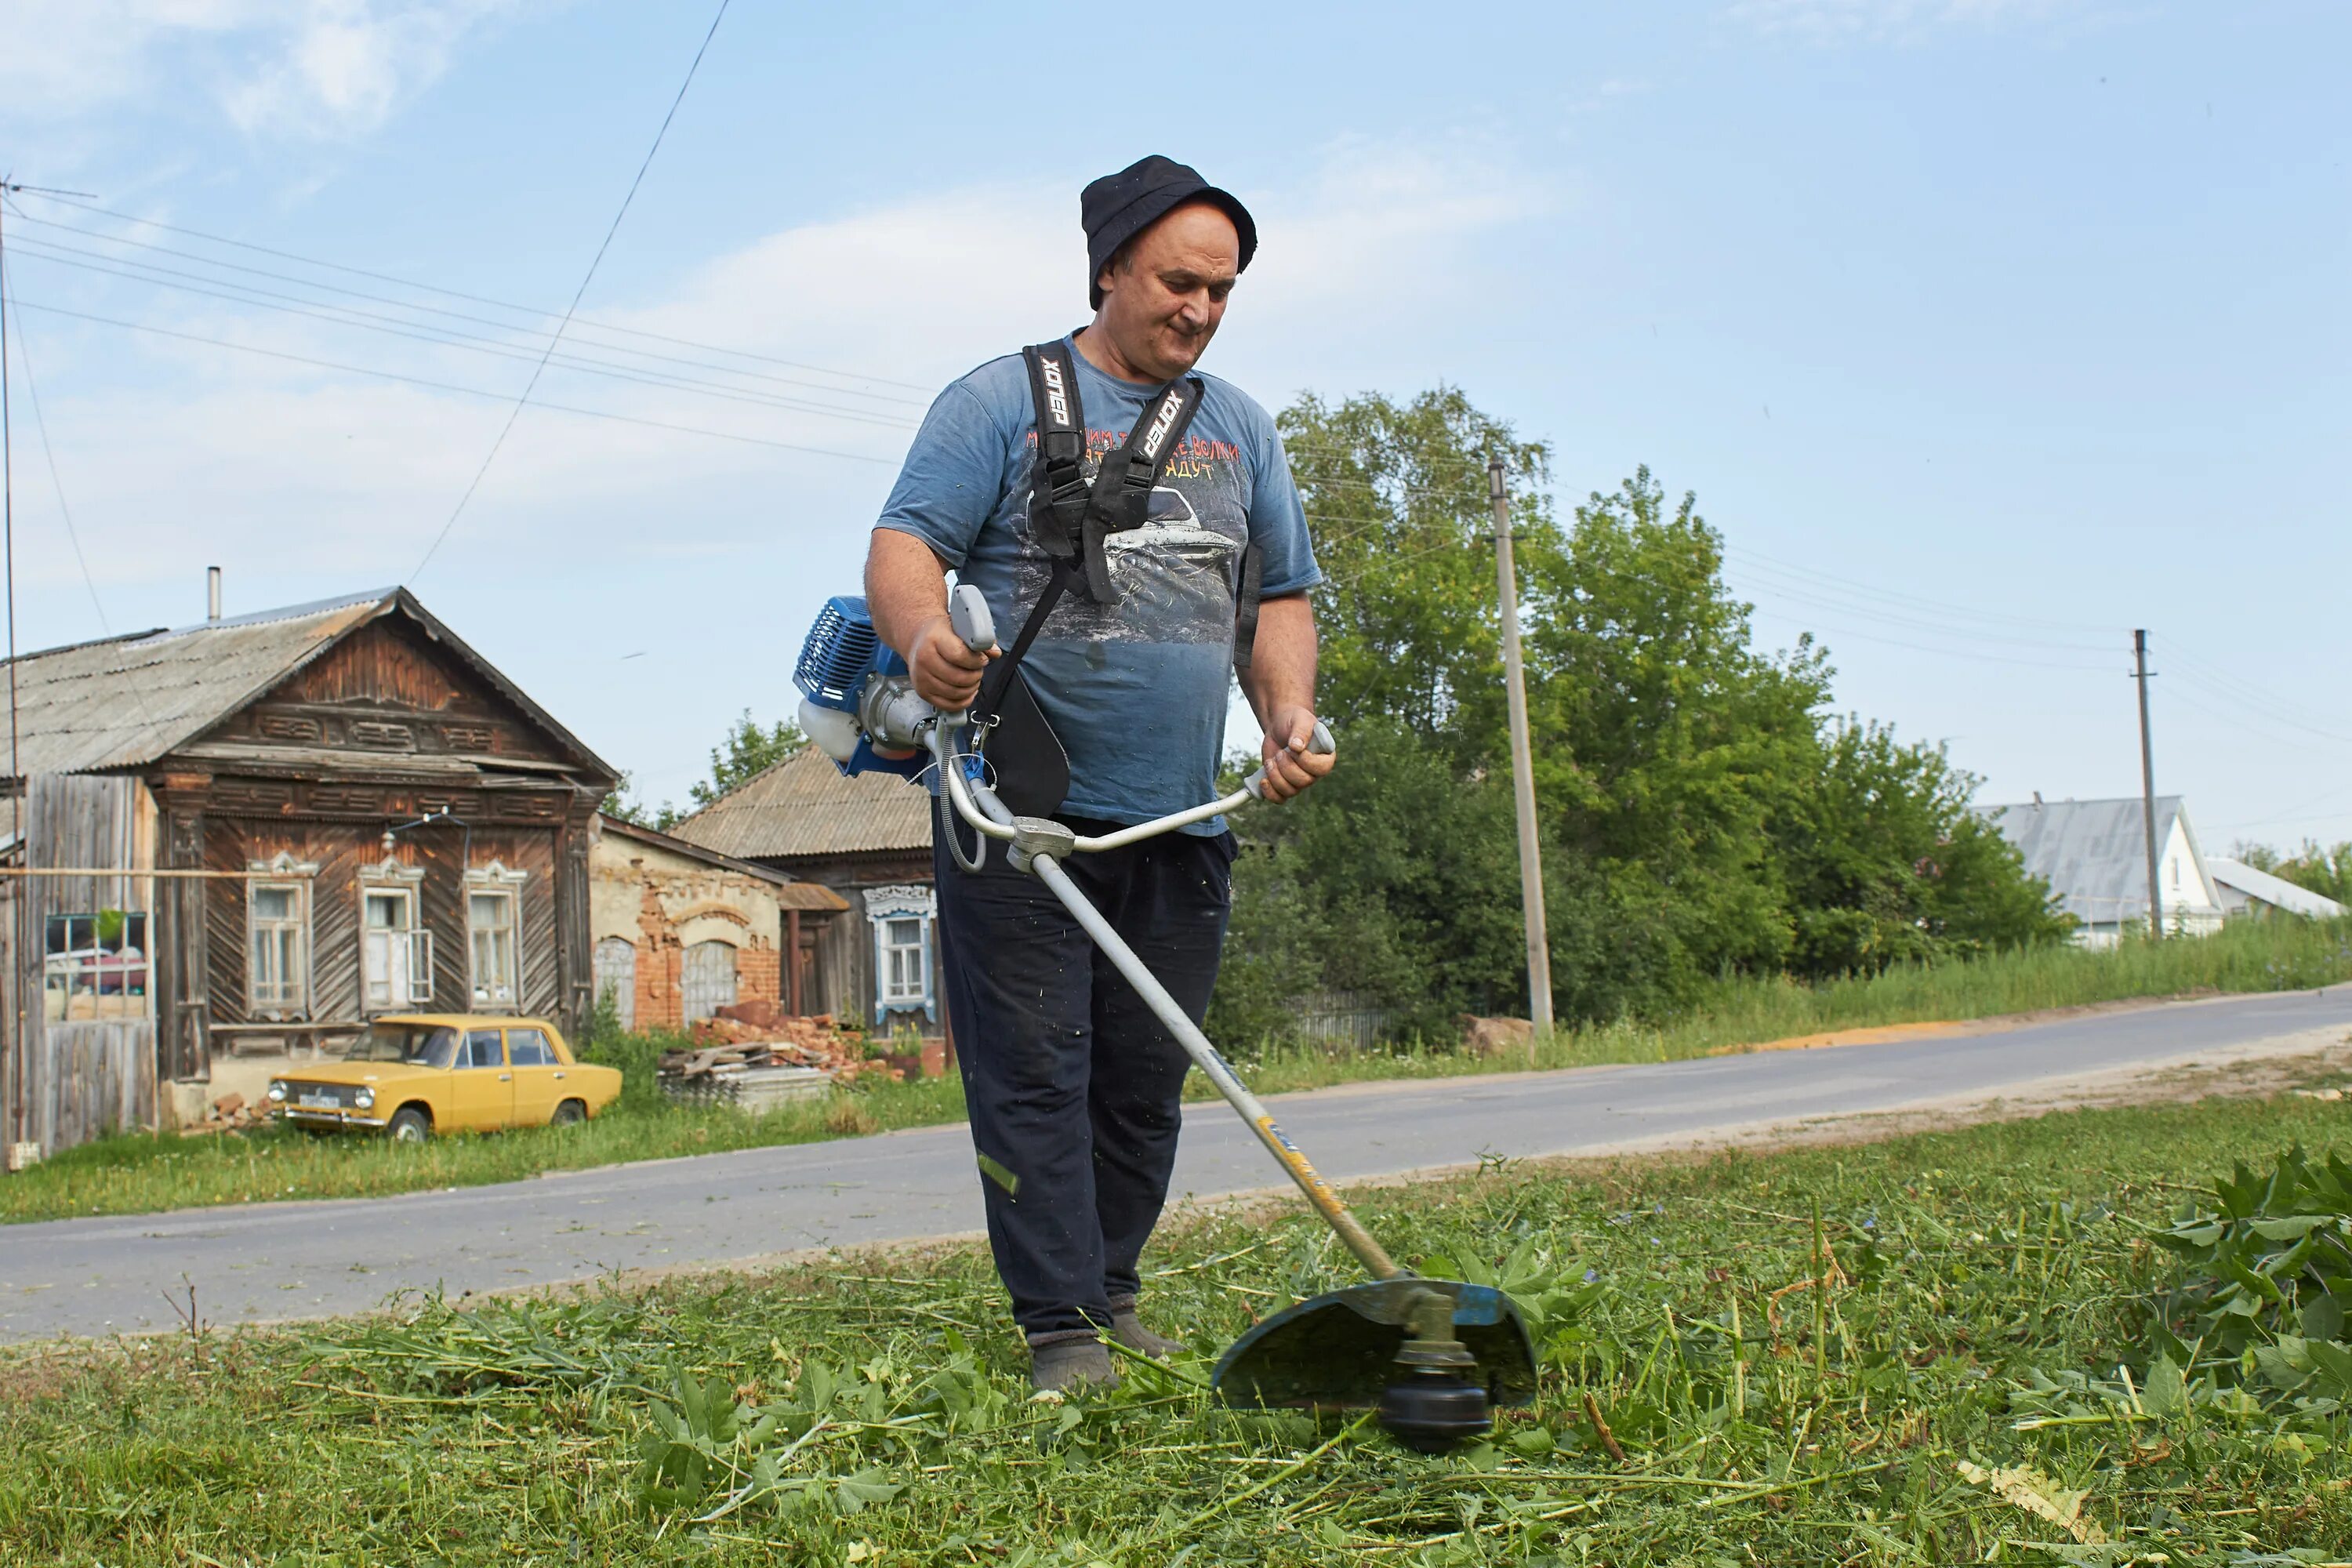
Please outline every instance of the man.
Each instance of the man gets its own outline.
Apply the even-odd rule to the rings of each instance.
[[[1118,1381],[1102,1334],[1147,1355],[1179,1348],[1140,1322],[1137,1260],[1167,1198],[1188,1058],[1046,888],[993,854],[982,873],[964,872],[935,845],[944,989],[963,1074],[992,1251],[1042,1390]],[[1244,691],[1265,732],[1266,797],[1286,800],[1329,771],[1332,758],[1307,752],[1314,726],[1315,629],[1307,593],[1319,580],[1301,508],[1271,417],[1230,384],[1202,376],[1202,401],[1133,525],[1101,542],[1116,604],[1076,590],[1059,598],[1018,671],[1067,755],[1070,784],[1055,816],[1087,834],[1148,820],[1214,798],[1246,547],[1256,546],[1263,584]],[[986,363],[950,386],[931,407],[872,537],[866,585],[877,629],[908,660],[918,692],[944,710],[970,706],[988,667],[951,630],[944,572],[981,587],[1006,639],[1029,616],[1054,571],[1031,523],[1039,444],[1028,369],[1018,353]],[[1064,341],[1085,420],[1089,478],[1163,386],[1192,374],[1257,243],[1254,221],[1239,201],[1170,159],[1151,156],[1086,187],[1081,202],[1094,320]],[[1233,837],[1220,820],[1066,862],[1066,870],[1197,1023],[1210,1000],[1228,911]]]

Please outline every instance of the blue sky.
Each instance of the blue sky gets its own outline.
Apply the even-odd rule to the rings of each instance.
[[[6,219],[28,363],[97,602],[70,549],[20,363],[14,383],[22,644],[199,618],[204,565],[223,564],[236,611],[412,578],[425,600],[656,798],[679,796],[735,712],[789,712],[788,662],[817,603],[854,585],[866,531],[928,392],[975,363],[1083,319],[1076,186],[1149,151],[1186,158],[1253,204],[1265,242],[1207,363],[1276,407],[1300,391],[1408,395],[1444,379],[1554,446],[1563,502],[1647,465],[1721,529],[1767,644],[1812,630],[1833,650],[1839,706],[1949,744],[1994,800],[2135,794],[2139,784],[2128,631],[2152,629],[2159,788],[2185,793],[2207,842],[2352,838],[2352,702],[2345,699],[2346,426],[2352,402],[2345,6],[1986,0],[1735,0],[1635,7],[1269,6],[1087,41],[1098,9],[788,5],[736,0],[566,342],[635,380],[558,364],[538,395],[575,412],[528,409],[444,546],[416,573],[530,371],[502,301],[558,311],[572,296],[709,20],[707,5],[510,0],[18,0],[0,76],[0,164],[23,182],[93,191],[102,207],[450,291],[438,295],[25,197]],[[482,335],[471,351],[271,308],[291,299]]]

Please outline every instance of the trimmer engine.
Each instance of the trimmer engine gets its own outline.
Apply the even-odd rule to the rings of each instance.
[[[877,771],[919,779],[931,765],[920,728],[939,716],[936,710],[916,693],[906,662],[881,639],[862,595],[829,599],[808,633],[794,669],[794,682],[804,694],[798,716],[801,728],[847,775]],[[993,648],[996,639],[986,602],[975,586],[961,584],[950,596],[950,616],[957,634],[976,652]]]
[[[907,665],[877,635],[863,596],[836,596],[829,600],[808,632],[794,670],[794,681],[803,694],[798,715],[802,730],[847,774],[881,771],[915,778],[930,764],[915,734],[915,724],[932,717],[933,710],[915,694]]]

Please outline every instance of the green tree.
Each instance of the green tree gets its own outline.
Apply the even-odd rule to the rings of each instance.
[[[795,723],[782,719],[763,729],[746,709],[710,754],[710,777],[689,785],[689,795],[696,810],[707,807],[802,748],[807,741]]]
[[[2046,883],[2024,875],[2018,849],[1972,810],[1977,777],[1952,765],[1943,747],[1900,742],[1889,728],[1848,718],[1827,730],[1815,784],[1790,801],[1775,826],[1795,921],[1791,969],[1809,976],[1875,972],[1894,963],[1961,957],[2064,936],[2074,922],[2053,907]]]
[[[1444,386],[1404,404],[1366,395],[1335,405],[1306,396],[1279,419],[1327,575],[1316,595],[1323,650],[1321,705],[1347,735],[1339,773],[1271,824],[1237,867],[1234,931],[1270,957],[1230,960],[1234,1010],[1263,1022],[1277,985],[1367,990],[1426,1023],[1454,1008],[1512,1005],[1524,990],[1486,458],[1499,454],[1512,479],[1514,534],[1558,1012],[1570,1019],[1669,1010],[1706,979],[1728,970],[1824,974],[2050,938],[2063,928],[2011,850],[1969,810],[1974,782],[1935,749],[1903,744],[1885,728],[1829,719],[1831,667],[1809,637],[1777,653],[1755,647],[1749,609],[1723,582],[1723,542],[1686,495],[1673,503],[1645,468],[1559,520],[1545,492],[1549,455]]]
[[[654,805],[641,800],[635,795],[633,775],[625,771],[616,787],[606,796],[600,808],[604,815],[638,826],[667,831],[686,815],[667,802]]]

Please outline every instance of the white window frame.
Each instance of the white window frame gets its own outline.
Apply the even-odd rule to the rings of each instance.
[[[467,936],[467,993],[471,1008],[478,1010],[515,1009],[521,1005],[523,962],[521,945],[521,897],[528,872],[508,869],[496,858],[487,866],[468,868],[464,877],[465,910]],[[481,936],[497,932],[498,927],[476,927],[474,917],[477,897],[502,898],[509,911],[504,958],[508,968],[504,995],[498,994],[497,976],[487,988],[480,973]]]
[[[362,1012],[370,1015],[429,1005],[433,998],[434,939],[432,931],[423,926],[421,891],[424,871],[421,866],[407,866],[388,855],[382,863],[363,868],[359,880]],[[392,976],[388,962],[382,978],[383,995],[375,994],[376,977],[370,973],[370,951],[382,937],[387,949],[395,938],[406,947],[408,957],[406,995],[392,995]],[[394,931],[383,931],[368,925],[367,907],[370,897],[397,897],[408,909],[408,924]]]
[[[874,1018],[878,1028],[894,1013],[921,1012],[927,1020],[936,1021],[938,1015],[936,973],[931,955],[936,913],[936,895],[931,886],[908,884],[867,889],[864,900],[871,931],[874,966]],[[891,953],[913,951],[921,978],[916,990],[892,989],[889,976]],[[890,922],[912,919],[918,922],[918,941],[911,945],[889,941]]]
[[[641,956],[637,944],[620,935],[608,935],[598,940],[592,949],[591,969],[599,1006],[608,992],[612,994],[618,1025],[624,1033],[635,1030],[635,1012],[636,970]],[[616,966],[607,963],[606,954],[613,950],[610,943],[628,952],[626,980],[609,972]]]
[[[310,1010],[310,885],[318,875],[318,860],[297,860],[291,851],[279,851],[271,860],[247,860],[245,886],[245,984],[252,1011],[277,1018],[297,1018]],[[275,935],[275,966],[281,970],[275,980],[264,977],[264,923],[261,920],[261,893],[287,893],[295,910],[289,919],[268,922]]]
[[[142,942],[152,943],[153,918],[152,910],[97,908],[86,911],[66,910],[46,914],[43,923],[42,944],[43,1017],[52,1023],[87,1021],[74,1017],[74,999],[79,996],[90,997],[90,1018],[107,1021],[151,1016],[154,967],[152,950],[131,941],[134,929]],[[115,949],[105,949],[95,931],[109,911],[121,916],[123,929]],[[65,921],[65,948],[57,953],[48,952],[48,925]],[[78,948],[73,941],[77,921],[89,926],[87,944]],[[137,952],[137,990],[130,987],[133,970],[120,955]],[[116,990],[108,991],[109,973],[117,979]],[[106,1004],[110,994],[118,1001],[112,1011]],[[135,998],[136,1009],[121,1005]],[[108,958],[117,961],[110,972]]]

